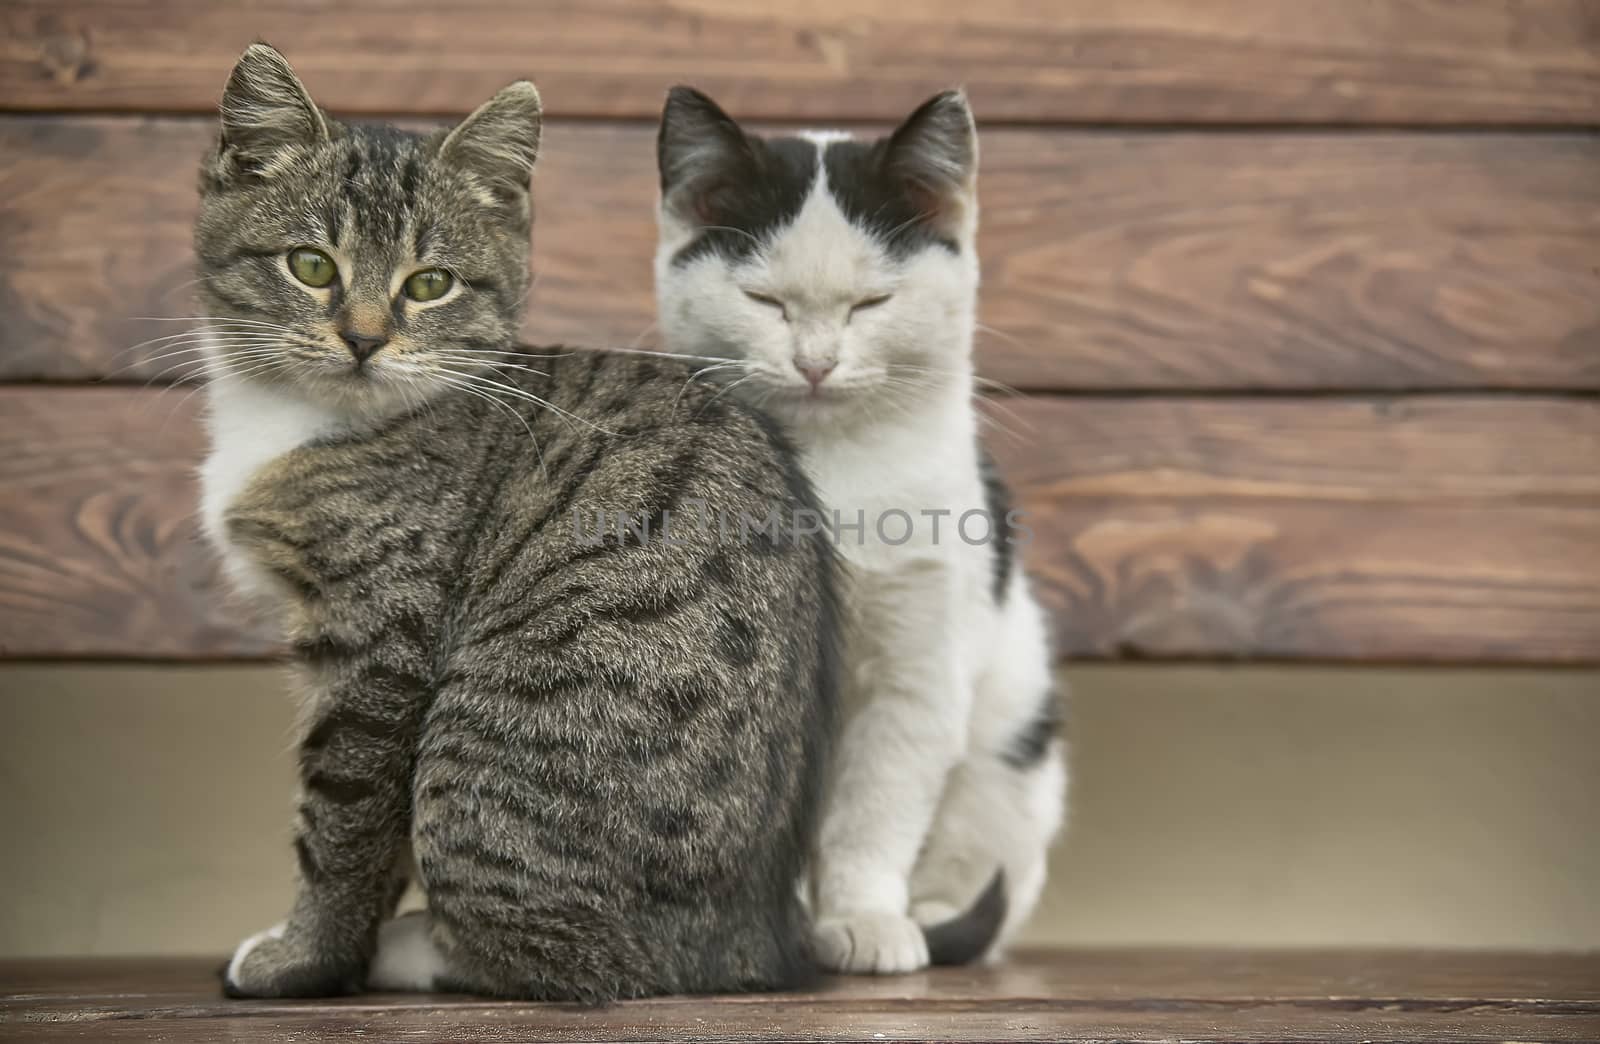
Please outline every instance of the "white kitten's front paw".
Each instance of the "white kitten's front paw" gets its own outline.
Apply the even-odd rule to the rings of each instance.
[[[850,973],[900,974],[919,970],[929,965],[929,955],[922,929],[915,921],[903,915],[879,913],[860,913],[839,917],[821,918],[814,926],[814,936],[817,958],[824,967],[834,971]]]
[[[367,986],[370,990],[400,992],[428,992],[435,989],[438,977],[445,972],[444,958],[431,936],[425,911],[414,911],[380,925],[377,950],[368,971]]]

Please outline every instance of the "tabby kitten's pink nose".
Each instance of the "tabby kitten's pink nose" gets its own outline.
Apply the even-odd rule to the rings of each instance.
[[[807,379],[813,389],[817,388],[836,367],[836,363],[812,364],[803,364],[797,360],[795,364],[796,369]]]

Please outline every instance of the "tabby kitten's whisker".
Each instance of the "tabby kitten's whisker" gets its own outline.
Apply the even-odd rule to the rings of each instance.
[[[453,370],[440,366],[440,372],[489,386],[504,394],[508,394],[540,406],[553,412],[566,419],[589,427],[596,431],[610,435],[616,434],[568,411],[543,398],[516,386],[500,381],[495,381],[482,375]]]
[[[524,429],[539,461],[541,474],[548,481],[548,474],[542,450],[527,419],[518,411],[492,394],[447,376],[438,376],[440,380],[466,394],[483,400],[497,407],[516,419]]]
[[[753,379],[757,374],[749,374],[725,385],[703,404],[697,412],[696,416],[700,415],[720,398],[740,385]]]
[[[284,325],[262,320],[238,317],[207,315],[194,315],[192,316],[141,316],[131,317],[136,321],[167,322],[184,322],[226,326],[235,325],[242,326],[268,328],[288,333],[295,332],[292,328]]]
[[[146,348],[162,349],[192,343],[203,344],[214,340],[223,346],[237,338],[257,338],[266,335],[259,331],[242,331],[235,333],[214,334],[202,331],[187,331],[185,332],[147,340],[119,350],[112,357],[112,361],[117,361],[127,354]]]
[[[748,365],[744,360],[731,359],[726,356],[714,356],[690,354],[656,349],[646,349],[619,347],[605,347],[591,350],[600,353],[630,354],[660,358],[676,359],[688,361],[717,362],[739,362]]]
[[[184,376],[209,376],[217,372],[226,372],[229,364],[207,360],[187,359],[172,363],[158,371],[147,379],[143,386],[148,387],[160,380],[167,374],[186,367],[194,368],[193,373]],[[242,361],[275,359],[281,355],[281,351],[275,346],[239,353],[230,357],[229,362],[236,364]]]
[[[722,369],[738,365],[730,360],[729,362],[715,364],[704,367],[695,371],[688,376],[680,387],[679,391],[673,402],[673,410],[677,408],[689,386],[705,374]]]

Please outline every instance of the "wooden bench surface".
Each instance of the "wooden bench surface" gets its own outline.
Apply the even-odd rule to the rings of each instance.
[[[216,959],[0,961],[0,1041],[248,1041],[447,1040],[467,1042],[562,1041],[906,1041],[1179,1040],[1192,1041],[1600,1041],[1600,957],[1459,952],[1159,951],[1119,949],[1023,953],[994,969],[946,969],[906,977],[830,979],[818,990],[801,994],[658,999],[623,1003],[601,1010],[423,995],[368,996],[309,1002],[228,1001],[219,996],[215,981]]]

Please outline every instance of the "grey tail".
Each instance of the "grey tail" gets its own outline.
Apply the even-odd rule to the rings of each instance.
[[[983,955],[997,938],[1008,910],[1003,869],[1000,869],[968,910],[947,921],[923,929],[932,965],[957,965],[969,963]]]

